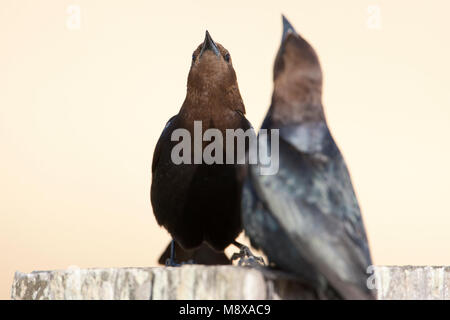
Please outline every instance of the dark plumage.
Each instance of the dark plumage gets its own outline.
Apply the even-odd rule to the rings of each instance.
[[[238,235],[242,231],[240,208],[242,181],[239,174],[241,165],[227,164],[174,164],[171,159],[171,150],[178,142],[171,141],[171,134],[175,129],[183,128],[188,130],[194,139],[194,121],[202,121],[203,132],[210,128],[219,129],[225,138],[225,129],[247,129],[251,127],[245,116],[245,108],[239,91],[235,72],[228,51],[221,45],[214,42],[207,31],[205,40],[194,52],[188,78],[186,98],[178,114],[170,119],[163,131],[155,148],[152,167],[151,201],[157,222],[166,228],[178,244],[185,250],[195,249],[205,243],[218,251],[223,251]],[[207,145],[204,141],[203,148]]]
[[[282,42],[274,64],[274,89],[271,106],[262,126],[263,129],[279,129],[280,136],[279,147],[279,172],[274,175],[259,175],[258,165],[250,166],[247,180],[244,185],[242,206],[244,228],[253,245],[262,249],[272,263],[283,270],[294,273],[318,292],[319,297],[330,297],[331,292],[343,299],[372,299],[373,295],[366,285],[367,276],[366,271],[371,262],[367,239],[359,207],[345,162],[327,126],[321,101],[322,87],[322,72],[318,58],[313,48],[292,27],[283,16],[284,28]]]
[[[176,260],[189,263],[191,261],[192,261],[198,264],[209,265],[231,265],[231,260],[222,252],[218,252],[212,249],[207,245],[203,244],[199,247],[195,249],[190,250],[186,250],[177,244],[175,244]],[[171,255],[171,244],[169,244],[158,260],[158,263],[164,265]]]

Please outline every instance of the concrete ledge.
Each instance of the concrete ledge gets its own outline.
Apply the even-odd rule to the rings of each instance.
[[[187,265],[176,268],[155,267],[151,268],[72,269],[57,271],[45,271],[26,273],[16,272],[13,283],[11,295],[12,299],[138,299],[144,300],[153,299],[228,299],[244,300],[249,299],[314,299],[314,294],[296,281],[284,274],[266,270],[229,266],[216,266]],[[379,266],[374,270],[378,286],[378,299],[450,299],[450,267]]]

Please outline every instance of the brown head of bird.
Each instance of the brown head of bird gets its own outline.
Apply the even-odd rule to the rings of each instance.
[[[204,42],[197,47],[192,56],[192,62],[188,78],[188,89],[207,91],[221,88],[225,89],[236,84],[237,86],[237,81],[235,72],[233,68],[230,53],[220,44],[213,41],[208,31],[206,31]]]
[[[206,31],[205,40],[197,47],[192,56],[192,61],[188,77],[186,98],[182,108],[181,113],[186,122],[186,126],[190,128],[190,121],[195,120],[203,120],[204,124],[204,129],[209,126],[224,130],[227,128],[236,128],[240,126],[240,115],[245,114],[245,109],[238,86],[236,74],[232,64],[232,60],[229,52],[221,44],[214,42],[208,31]]]
[[[274,63],[274,90],[272,100],[272,114],[273,120],[284,124],[323,120],[324,116],[321,99],[322,93],[322,72],[318,56],[310,44],[302,37],[298,34],[286,18],[283,15],[283,30],[282,41]]]

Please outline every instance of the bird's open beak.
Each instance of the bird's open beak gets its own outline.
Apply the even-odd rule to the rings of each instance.
[[[205,51],[209,50],[213,51],[216,56],[220,56],[220,52],[215,43],[211,37],[208,31],[206,31],[205,39],[199,56],[201,57]]]
[[[284,15],[282,15],[283,27],[282,42],[284,42],[288,35],[292,33],[293,34],[297,35],[296,31]]]

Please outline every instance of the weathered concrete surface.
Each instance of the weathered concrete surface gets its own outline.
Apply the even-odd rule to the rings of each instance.
[[[216,266],[186,265],[178,268],[167,268],[163,267],[147,268],[75,269],[56,271],[46,271],[27,273],[16,272],[12,288],[11,299],[237,299],[313,299],[314,295],[299,283],[282,274],[255,269],[231,266]],[[450,267],[415,267],[407,266],[393,267],[376,267],[375,275],[378,286],[378,299],[450,299]]]
[[[312,293],[307,291],[298,283],[278,274],[249,268],[229,266],[217,266],[185,265],[181,267],[128,268],[94,269],[77,269],[26,273],[16,272],[11,295],[12,299],[154,299],[278,299],[313,298]]]
[[[402,300],[450,300],[450,267],[438,266],[381,266],[376,268],[376,276],[379,284],[378,299],[391,300],[391,299]]]

